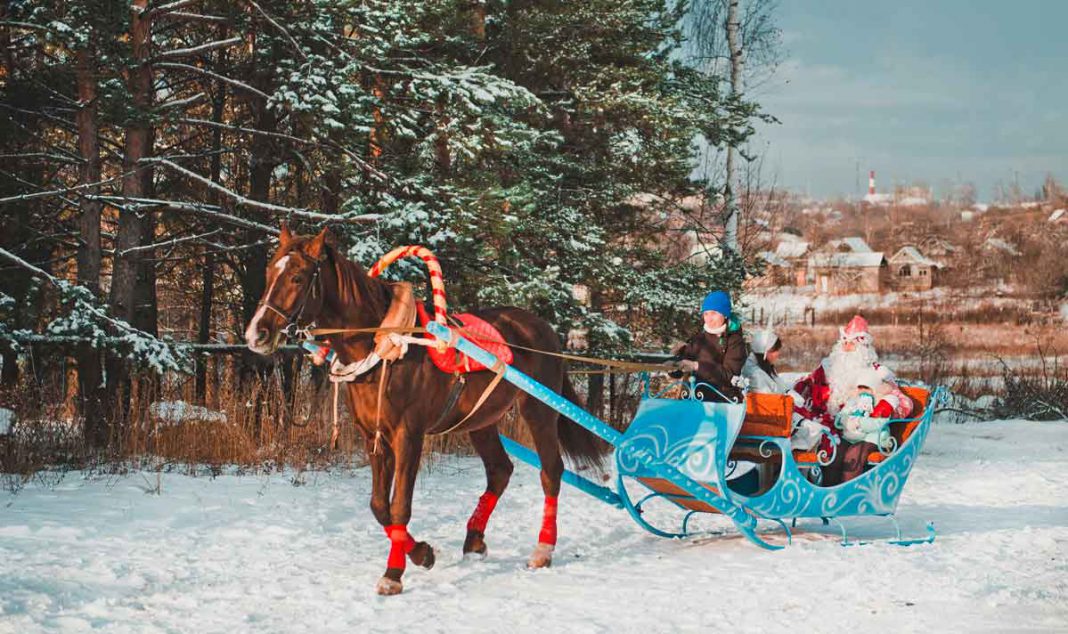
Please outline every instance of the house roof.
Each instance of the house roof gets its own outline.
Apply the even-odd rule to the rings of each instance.
[[[906,262],[937,267],[942,265],[922,255],[916,247],[909,245],[901,248],[888,260],[891,262]]]
[[[882,252],[876,252],[856,253],[844,252],[842,253],[813,253],[808,260],[809,266],[814,267],[849,268],[856,268],[879,267],[887,262]]]
[[[862,237],[847,237],[842,239],[832,240],[825,245],[824,250],[840,251],[843,246],[853,253],[869,253],[873,252],[871,248]]]
[[[779,267],[789,267],[791,263],[774,252],[768,251],[761,251],[758,255],[768,263],[769,265]]]
[[[804,256],[808,253],[810,246],[808,242],[802,241],[782,241],[776,246],[775,255],[781,258],[799,258]]]
[[[1017,256],[1022,255],[1015,246],[1003,239],[991,237],[984,242],[984,247],[991,250],[997,250],[1012,255]]]
[[[930,251],[932,249],[941,249],[947,252],[956,252],[960,248],[954,245],[944,238],[936,235],[932,235],[924,239],[921,243],[924,247]]]

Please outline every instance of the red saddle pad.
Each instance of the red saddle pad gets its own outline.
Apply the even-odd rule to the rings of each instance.
[[[459,322],[464,337],[508,364],[513,363],[513,353],[498,330],[486,321],[472,314],[464,313],[449,316],[450,321]],[[428,346],[428,353],[434,364],[441,370],[448,373],[462,373],[473,372],[488,369],[484,365],[451,347],[440,353],[436,347]],[[418,315],[423,328],[428,324],[429,317],[422,303],[416,303]],[[428,332],[426,338],[434,338]],[[449,325],[455,328],[455,323]]]

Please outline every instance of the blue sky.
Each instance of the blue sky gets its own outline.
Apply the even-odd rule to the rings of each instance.
[[[975,183],[982,201],[993,197],[998,183],[1011,184],[1016,178],[1026,194],[1034,191],[1049,172],[1068,185],[1068,1],[957,0],[829,1],[780,0],[776,14],[783,36],[786,59],[772,78],[752,87],[750,95],[782,124],[762,127],[753,147],[765,155],[761,178],[790,189],[823,196],[854,193],[858,161],[862,187],[866,189],[867,169],[876,169],[880,191],[887,191],[896,183],[927,182],[937,194],[959,181]]]

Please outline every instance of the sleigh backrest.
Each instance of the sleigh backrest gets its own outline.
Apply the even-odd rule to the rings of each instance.
[[[740,435],[745,436],[757,436],[788,437],[792,434],[793,400],[789,395],[751,392],[746,395],[746,414]]]
[[[913,405],[909,420],[898,423],[891,424],[892,432],[898,441],[898,445],[906,441],[913,432],[918,426],[925,412],[928,403],[930,392],[924,388],[909,386],[903,386],[901,389],[903,393],[912,399]]]
[[[892,435],[896,441],[896,447],[900,447],[909,438],[919,425],[925,414],[930,395],[929,391],[923,388],[910,386],[902,386],[901,391],[913,401],[913,407],[908,419],[890,423],[889,427]],[[869,463],[879,463],[886,459],[887,455],[875,450],[869,456]]]

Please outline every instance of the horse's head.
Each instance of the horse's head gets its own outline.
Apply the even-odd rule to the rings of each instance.
[[[327,246],[332,238],[327,228],[314,237],[293,235],[284,224],[281,229],[279,248],[269,262],[266,271],[266,290],[245,332],[246,343],[250,350],[260,354],[268,355],[276,351],[291,328],[298,324],[312,321],[321,308],[323,293],[320,271],[322,265],[327,256]]]

